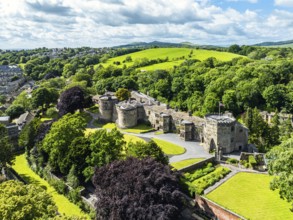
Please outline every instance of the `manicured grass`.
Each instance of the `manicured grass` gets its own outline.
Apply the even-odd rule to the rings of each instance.
[[[115,123],[108,123],[104,125],[103,124],[102,128],[107,129],[113,129],[117,127]]]
[[[43,117],[39,120],[41,120],[41,122],[52,120],[54,118],[45,117]]]
[[[164,132],[162,131],[157,131],[153,134],[157,135],[164,134]]]
[[[135,133],[139,134],[140,133],[144,133],[149,132],[155,130],[152,127],[144,124],[140,124],[132,128],[126,129],[120,129],[126,132]]]
[[[124,140],[128,143],[132,141],[133,142],[139,142],[137,141],[147,142],[145,140],[136,136],[128,135],[129,134],[124,134]]]
[[[80,216],[86,216],[89,220],[89,216],[83,213],[79,207],[72,203],[64,196],[57,193],[55,189],[51,186],[50,186],[48,182],[43,179],[31,170],[27,163],[26,159],[24,154],[15,157],[15,164],[12,166],[15,171],[23,178],[30,183],[33,183],[38,185],[46,189],[47,193],[49,193],[53,198],[58,208],[58,212],[67,216],[73,216],[71,215]]]
[[[238,173],[222,185],[207,195],[207,198],[249,219],[254,220],[264,220],[262,219],[271,220],[285,220],[293,219],[293,213],[288,210],[292,207],[291,204],[283,200],[279,196],[278,191],[274,191],[270,190],[269,185],[273,177],[266,175],[262,174],[244,173]]]
[[[150,60],[158,59],[159,58],[164,59],[168,56],[168,62],[160,63],[144,67],[140,67],[137,69],[145,70],[166,69],[170,69],[174,67],[174,65],[179,65],[187,59],[193,59],[204,60],[210,57],[214,57],[221,61],[227,61],[231,60],[236,57],[240,57],[240,55],[230,53],[226,52],[222,52],[210,50],[197,49],[183,48],[157,48],[153,49],[149,49],[133,53],[112,58],[107,61],[103,66],[106,67],[110,65],[114,65],[113,62],[119,61],[121,64],[117,66],[121,68],[124,64],[131,67],[136,59],[146,58]],[[127,56],[131,56],[133,62],[129,62],[123,63],[123,62]],[[190,58],[189,56],[191,51],[193,51]]]
[[[154,138],[151,140],[155,141],[165,154],[170,155],[177,155],[185,153],[186,149],[178,145],[174,144],[173,143],[158,139]]]
[[[190,158],[192,159],[188,159],[177,162],[171,163],[170,165],[178,170],[179,169],[186,167],[199,162],[203,160],[205,158]]]

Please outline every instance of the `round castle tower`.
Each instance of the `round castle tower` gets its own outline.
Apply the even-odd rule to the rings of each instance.
[[[116,108],[118,116],[117,123],[118,127],[123,128],[129,128],[133,127],[137,125],[138,117],[138,113],[137,108],[138,110],[138,104],[137,102],[132,100],[133,101],[126,101],[116,104]]]
[[[118,103],[118,101],[117,97],[109,94],[106,94],[99,97],[99,110],[101,119],[105,121],[113,121],[114,108],[116,103]]]

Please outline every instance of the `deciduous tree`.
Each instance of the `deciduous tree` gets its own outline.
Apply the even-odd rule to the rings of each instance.
[[[47,219],[56,216],[57,212],[57,207],[54,202],[51,196],[42,188],[38,186],[30,184],[26,185],[22,183],[17,181],[11,180],[0,184],[0,215],[1,219],[5,219],[24,220],[29,219],[33,220],[38,219]]]
[[[179,185],[179,176],[171,170],[169,166],[156,162],[154,159],[148,158],[140,160],[136,158],[129,158],[122,161],[116,161],[108,165],[97,169],[94,176],[93,181],[96,188],[96,196],[99,198],[96,204],[97,219],[167,219],[180,219],[180,212],[184,205],[184,195],[181,193]]]

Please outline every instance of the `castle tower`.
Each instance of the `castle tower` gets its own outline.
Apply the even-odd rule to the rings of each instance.
[[[101,121],[102,120],[106,122],[111,122],[114,120],[113,117],[113,116],[115,112],[115,104],[119,102],[118,101],[117,97],[110,94],[106,94],[99,97],[99,109]]]
[[[194,139],[194,126],[193,122],[188,121],[184,120],[183,120],[180,125],[180,136],[182,139],[186,141],[190,141]]]
[[[210,115],[206,115],[205,118],[206,124],[205,122],[204,131],[204,148],[208,151],[213,151],[218,152],[220,148],[221,149],[221,153],[230,153],[239,149],[236,149],[236,144],[235,146],[236,140],[236,128],[235,130],[236,123],[236,119],[225,115],[218,115],[212,114]]]
[[[130,102],[126,101],[125,102],[121,102],[116,105],[117,114],[118,116],[117,123],[118,127],[123,128],[129,128],[133,127],[137,125],[138,117],[137,107],[136,103],[129,101]]]

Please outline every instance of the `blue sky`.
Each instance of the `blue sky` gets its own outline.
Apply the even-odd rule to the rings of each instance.
[[[0,49],[19,48],[54,47],[79,47],[84,46],[99,47],[110,46],[143,41],[147,42],[156,40],[170,42],[189,42],[197,44],[230,45],[236,43],[241,45],[258,43],[265,41],[277,41],[293,39],[293,0],[0,0]]]

